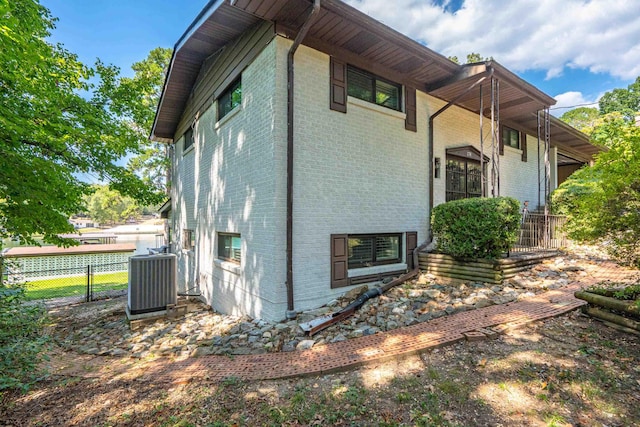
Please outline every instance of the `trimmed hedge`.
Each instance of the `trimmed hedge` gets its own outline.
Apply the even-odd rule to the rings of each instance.
[[[496,198],[471,198],[452,201],[437,206],[432,210],[431,224],[438,251],[459,258],[473,258],[496,259],[508,251],[517,240],[521,218],[519,209],[520,205],[516,199],[509,197],[498,197]]]

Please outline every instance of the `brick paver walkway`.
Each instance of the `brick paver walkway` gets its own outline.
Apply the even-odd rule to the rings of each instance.
[[[145,376],[154,381],[182,382],[203,380],[216,381],[232,377],[249,380],[279,379],[302,376],[320,375],[356,367],[393,358],[399,358],[460,341],[481,339],[526,323],[561,315],[586,303],[572,296],[575,290],[606,280],[621,282],[629,280],[638,273],[623,269],[613,263],[604,262],[587,276],[559,290],[550,291],[521,301],[463,312],[407,327],[341,342],[317,346],[309,350],[255,355],[219,356],[207,356],[174,362],[159,362],[152,364],[146,369]]]

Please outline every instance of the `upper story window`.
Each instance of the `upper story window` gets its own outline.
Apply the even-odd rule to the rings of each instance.
[[[242,96],[242,89],[241,80],[242,79],[238,78],[222,93],[218,99],[218,120],[220,120],[230,112],[234,109],[241,104]]]
[[[189,148],[193,146],[194,142],[193,130],[190,126],[184,134],[183,152],[188,150]]]
[[[521,149],[520,132],[514,129],[510,128],[506,126],[502,126],[502,141],[504,146],[509,146],[517,149]]]
[[[394,83],[372,74],[348,65],[347,72],[347,77],[348,95],[357,98],[389,108],[394,110],[401,111],[401,99],[402,87],[400,84]]]

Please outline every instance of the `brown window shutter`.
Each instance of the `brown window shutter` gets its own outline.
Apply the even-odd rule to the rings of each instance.
[[[347,112],[347,69],[346,64],[331,57],[330,60],[330,109],[333,110],[345,113]]]
[[[345,233],[340,235],[331,235],[331,288],[335,288],[347,286],[350,284],[348,273],[348,237]]]
[[[504,141],[503,136],[504,130],[501,126],[500,131],[498,136],[499,142],[499,153],[500,155],[504,155]]]
[[[520,134],[520,143],[522,152],[522,156],[521,159],[523,162],[527,162],[527,138],[526,133],[522,132]]]
[[[405,86],[405,104],[406,114],[405,125],[405,129],[410,131],[417,132],[416,102],[416,89],[411,87]]]
[[[409,270],[412,270],[414,268],[413,257],[413,252],[417,245],[417,232],[406,232],[406,262]]]

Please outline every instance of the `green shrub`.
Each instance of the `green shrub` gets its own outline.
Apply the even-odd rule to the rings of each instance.
[[[47,358],[44,349],[48,339],[43,333],[43,328],[46,317],[46,313],[43,307],[39,305],[24,305],[24,289],[20,287],[8,287],[0,285],[0,391],[16,388],[25,390],[45,373],[41,368],[41,362]]]
[[[458,200],[439,205],[434,208],[432,213],[431,224],[438,251],[459,258],[483,258],[494,259],[498,258],[504,253],[516,242],[521,218],[518,200],[508,197],[498,197],[496,198],[474,198]]]

